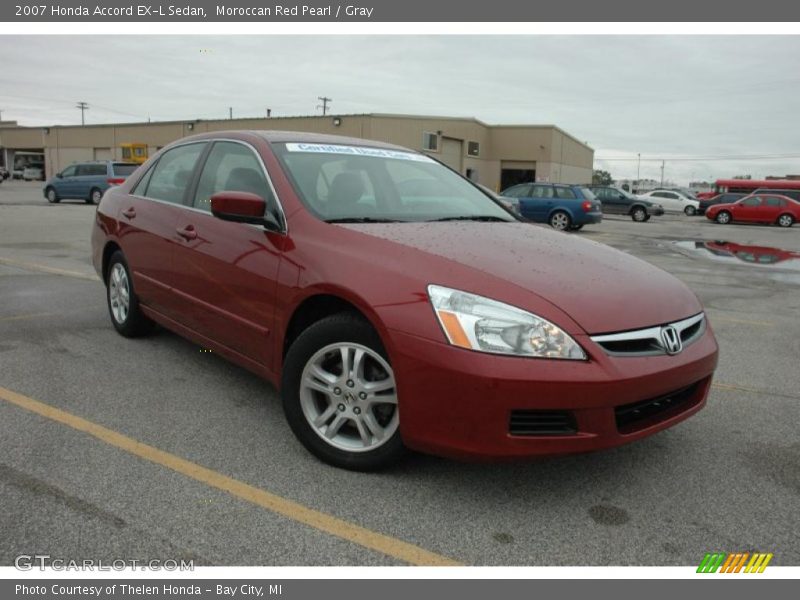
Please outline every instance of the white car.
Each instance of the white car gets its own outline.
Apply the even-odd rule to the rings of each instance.
[[[43,165],[38,164],[34,163],[27,166],[24,169],[22,176],[25,181],[39,181],[44,179]]]
[[[677,213],[682,212],[689,216],[696,215],[699,207],[699,201],[689,197],[684,193],[674,190],[655,190],[641,195],[637,197],[659,204],[661,204],[666,212]]]

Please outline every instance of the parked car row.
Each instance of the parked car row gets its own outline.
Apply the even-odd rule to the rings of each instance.
[[[644,222],[666,213],[684,214],[688,216],[705,215],[710,219],[722,224],[733,222],[755,222],[775,224],[788,228],[800,219],[800,190],[775,190],[761,189],[750,195],[735,193],[726,193],[699,201],[690,193],[675,188],[654,190],[640,195],[635,195],[614,186],[591,185],[587,186],[543,183],[521,183],[501,191],[500,198],[515,202],[515,212],[527,220],[540,223],[546,223],[559,230],[579,230],[584,224],[601,222],[603,214],[628,215],[634,222]]]

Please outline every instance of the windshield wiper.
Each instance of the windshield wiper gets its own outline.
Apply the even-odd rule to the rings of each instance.
[[[399,220],[383,218],[361,217],[343,217],[341,218],[334,218],[325,220],[326,223],[389,223],[404,222]]]
[[[445,217],[431,220],[428,222],[462,221],[496,222],[512,222],[510,220],[491,215],[476,215],[472,216],[463,216]]]

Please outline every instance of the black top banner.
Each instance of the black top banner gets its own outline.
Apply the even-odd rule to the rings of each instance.
[[[800,3],[783,0],[761,0],[757,3],[741,0],[672,0],[668,2],[644,2],[640,0],[563,0],[557,1],[479,0],[354,0],[350,3],[336,3],[315,0],[299,3],[289,1],[280,3],[255,0],[182,0],[171,3],[150,3],[146,0],[101,0],[97,2],[74,0],[55,0],[49,1],[20,0],[0,5],[0,21],[13,22],[246,22],[561,22],[771,22],[800,21]]]

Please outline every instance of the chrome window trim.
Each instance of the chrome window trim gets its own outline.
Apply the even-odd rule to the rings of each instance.
[[[277,205],[280,217],[281,231],[275,232],[284,235],[288,235],[288,222],[283,207],[261,156],[257,149],[251,143],[241,140],[226,138],[203,138],[205,139],[187,141],[182,143],[176,144],[165,149],[165,153],[174,149],[192,144],[205,143],[212,144],[215,142],[231,142],[240,144],[249,148],[255,155],[262,169],[264,175]],[[130,193],[131,197],[185,209],[207,215],[213,216],[211,212],[196,208],[183,203],[174,203],[151,197],[138,195]],[[132,186],[132,189],[136,187],[150,169]],[[150,168],[155,169],[162,156],[159,156],[158,161]],[[245,224],[258,228],[263,229],[263,227],[253,224]],[[192,197],[191,202],[195,201]]]
[[[699,323],[702,325],[692,337],[682,342],[683,349],[698,340],[705,331],[706,327],[705,313],[700,313],[679,321],[642,329],[602,335],[590,336],[590,339],[601,347],[605,353],[611,356],[651,356],[667,354],[661,338],[661,332],[663,327],[671,326],[675,328],[679,336],[687,329]],[[603,347],[602,343],[613,342],[636,341],[651,340],[661,349],[638,352],[616,352]]]

